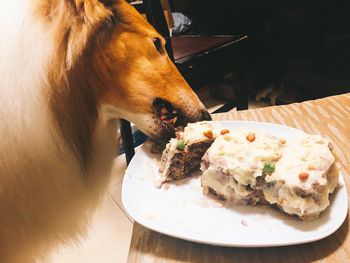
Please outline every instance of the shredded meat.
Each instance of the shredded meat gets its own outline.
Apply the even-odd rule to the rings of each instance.
[[[167,173],[167,181],[170,181],[179,179],[184,178],[190,175],[193,171],[199,170],[201,163],[202,158],[206,151],[210,147],[214,140],[208,140],[199,142],[188,145],[183,151],[179,151],[175,153],[171,160],[168,160],[169,151],[165,150],[162,156],[160,166],[160,171],[163,172],[166,164],[170,161],[169,169]]]

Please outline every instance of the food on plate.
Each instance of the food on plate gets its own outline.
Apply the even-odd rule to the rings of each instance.
[[[294,139],[279,138],[265,131],[236,130],[218,136],[203,157],[201,168],[202,172],[201,183],[205,193],[211,193],[222,199],[232,201],[239,204],[251,204],[266,203],[275,205],[288,214],[296,215],[302,219],[310,219],[317,218],[322,211],[329,206],[329,194],[333,192],[337,185],[339,173],[331,150],[330,143],[327,139],[319,135],[312,135],[304,134]]]
[[[249,204],[264,203],[264,198],[261,187],[264,182],[264,175],[271,172],[275,164],[281,156],[281,143],[279,139],[267,132],[259,131],[254,132],[243,130],[236,130],[221,136],[219,136],[204,155],[201,167],[203,173],[201,178],[201,182],[205,192],[210,192],[216,195],[221,199],[233,201],[238,204]]]
[[[282,210],[287,213],[296,215],[303,219],[310,219],[317,218],[321,212],[329,206],[329,194],[333,192],[338,183],[339,172],[335,158],[331,150],[331,145],[329,140],[319,135],[306,135],[294,140],[288,140],[282,149],[282,154],[275,167],[275,171],[269,175],[265,177],[265,184],[263,188],[265,199],[271,204],[275,204]]]
[[[225,129],[219,124],[213,122],[203,121],[204,122],[191,123],[186,126],[183,131],[178,131],[175,138],[170,140],[162,154],[160,165],[160,171],[162,175],[162,181],[165,182],[180,179],[190,175],[194,171],[199,170],[202,156],[210,146],[218,135]]]

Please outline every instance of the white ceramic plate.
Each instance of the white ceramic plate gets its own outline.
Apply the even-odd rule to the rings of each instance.
[[[221,202],[213,198],[203,195],[198,176],[168,184],[167,187],[157,188],[155,182],[159,175],[158,169],[159,155],[154,155],[150,153],[147,143],[139,149],[127,169],[122,188],[122,201],[127,212],[135,221],[148,228],[167,235],[187,240],[214,245],[245,247],[257,247],[280,246],[304,243],[318,240],[327,237],[338,229],[345,219],[348,209],[348,199],[344,179],[340,173],[339,186],[331,196],[331,205],[321,215],[317,220],[309,222],[303,222],[270,207],[236,206],[227,207]],[[268,130],[276,135],[290,138],[300,135],[301,131],[290,127],[268,123],[233,121],[221,122],[227,129],[243,128]]]

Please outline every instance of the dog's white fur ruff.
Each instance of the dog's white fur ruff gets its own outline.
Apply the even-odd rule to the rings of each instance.
[[[77,159],[54,127],[48,106],[46,93],[50,86],[47,76],[47,66],[52,53],[50,42],[50,32],[45,31],[43,26],[28,13],[28,0],[2,0],[0,7],[0,149],[0,262],[14,261],[19,262],[33,262],[38,255],[42,255],[58,242],[68,241],[83,232],[87,217],[84,216],[95,207],[109,180],[110,170],[115,148],[111,141],[115,141],[116,121],[111,121],[108,108],[101,110],[95,137],[94,148],[89,169],[83,172]]]

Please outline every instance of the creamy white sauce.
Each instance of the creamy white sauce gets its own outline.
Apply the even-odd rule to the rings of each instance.
[[[235,130],[228,134],[219,136],[208,150],[207,155],[210,165],[207,170],[203,165],[202,185],[212,189],[229,200],[233,198],[243,200],[251,192],[251,188],[262,189],[266,200],[271,204],[278,204],[286,213],[295,214],[303,218],[315,217],[329,205],[328,197],[337,185],[338,179],[338,171],[334,165],[335,159],[329,148],[329,140],[319,135],[311,135],[305,134],[295,139],[286,140],[275,137],[268,132],[243,130]],[[265,179],[269,184],[262,187],[256,187],[256,178],[262,175],[264,163],[271,163],[275,165],[275,169],[272,174],[266,175]],[[255,133],[255,140],[251,143],[246,138],[250,131]],[[308,178],[302,181],[299,177],[299,173],[308,173]],[[304,196],[297,195],[297,189],[301,189],[308,194]],[[223,173],[235,180],[227,179],[223,180]]]
[[[161,177],[162,182],[165,182],[167,179],[167,177],[169,170],[171,162],[172,159],[177,151],[177,146],[178,140],[174,138],[172,138],[166,146],[167,156],[167,161],[165,164]]]
[[[266,132],[258,131],[254,131],[255,139],[252,143],[246,139],[247,135],[252,131],[242,130],[236,130],[218,137],[207,152],[210,164],[216,169],[222,169],[226,172],[230,173],[239,183],[245,186],[249,185],[253,187],[256,183],[256,177],[261,176],[263,168],[265,163],[274,163],[281,157],[281,148],[279,139]]]
[[[203,121],[202,122],[190,123],[185,127],[183,132],[179,132],[177,138],[172,138],[166,146],[165,150],[167,157],[167,161],[164,167],[161,178],[163,182],[168,180],[168,174],[171,163],[173,158],[176,153],[180,151],[176,148],[180,139],[184,140],[186,146],[198,142],[208,140],[208,138],[203,134],[207,131],[211,130],[213,134],[213,138],[216,138],[220,133],[223,128],[220,124],[215,123],[211,122]]]
[[[325,185],[327,181],[325,176],[327,171],[334,162],[334,157],[329,148],[329,141],[325,138],[319,135],[305,135],[298,139],[287,141],[284,148],[282,150],[282,156],[276,164],[275,172],[270,176],[266,176],[266,181],[269,182],[277,180],[283,180],[289,187],[298,186],[302,186],[307,188],[311,188],[313,183],[318,183],[321,185]],[[303,183],[299,177],[299,173],[306,173],[310,176]]]
[[[284,211],[291,214],[295,214],[301,217],[310,218],[317,217],[329,204],[328,195],[334,191],[338,181],[338,170],[332,166],[336,160],[329,148],[330,143],[329,140],[319,135],[309,135],[305,134],[304,136],[287,142],[282,152],[282,156],[276,164],[275,172],[270,176],[265,177],[266,182],[280,182],[284,184],[279,187],[267,188],[263,189],[266,200],[270,203],[275,204],[279,204]],[[301,189],[309,195],[302,197],[296,194],[297,188]],[[298,176],[302,173],[307,173],[309,177],[305,180],[301,180]]]
[[[220,133],[223,128],[220,124],[211,122],[203,121],[202,122],[190,123],[185,127],[181,137],[185,142],[185,144],[191,144],[195,142],[206,140],[209,138],[203,134],[207,131],[212,131],[213,137],[214,138],[221,134]]]

